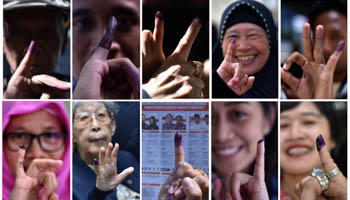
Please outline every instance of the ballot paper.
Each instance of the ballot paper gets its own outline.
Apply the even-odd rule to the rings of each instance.
[[[142,137],[142,199],[157,199],[160,190],[162,185],[166,180],[168,176],[175,167],[174,140],[175,133],[178,132],[182,134],[182,142],[185,153],[185,160],[195,168],[201,169],[208,174],[209,168],[209,145],[208,112],[208,103],[203,102],[189,103],[190,102],[182,103],[174,102],[170,103],[156,102],[151,103],[142,103],[143,122]]]

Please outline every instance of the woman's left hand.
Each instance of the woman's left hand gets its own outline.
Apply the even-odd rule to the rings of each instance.
[[[96,186],[99,190],[104,191],[108,191],[113,190],[129,175],[134,171],[134,167],[130,167],[124,170],[119,174],[117,172],[117,154],[119,149],[119,145],[116,143],[114,147],[114,149],[112,143],[109,143],[106,150],[102,147],[100,150],[99,155],[99,159],[94,161],[95,163],[94,167],[96,175]]]
[[[253,176],[243,173],[239,173],[241,172],[231,174],[231,176],[226,178],[224,184],[220,179],[216,179],[214,185],[213,194],[216,199],[228,199],[233,200],[231,199],[240,200],[244,199],[257,200],[269,200],[269,198],[265,182],[264,161],[264,142],[260,140],[257,145],[257,156]]]
[[[299,183],[296,185],[295,192],[299,196],[300,200],[314,200],[318,198],[316,197],[322,196],[327,198],[325,199],[346,200],[347,198],[347,180],[340,171],[338,174],[330,178],[329,179],[329,188],[322,192],[321,188],[320,183],[315,177],[309,176],[305,178]],[[323,141],[323,142],[317,142],[317,144],[324,144],[322,145],[318,145],[322,148],[319,150],[319,154],[322,164],[322,168],[327,172],[331,171],[337,167],[332,158],[325,145],[324,141],[321,135],[317,139],[317,141]]]

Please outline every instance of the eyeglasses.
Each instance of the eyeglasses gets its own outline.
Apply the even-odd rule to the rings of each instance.
[[[67,133],[57,133],[53,132],[55,133],[43,133],[38,135],[30,133],[5,133],[4,136],[5,141],[6,139],[7,148],[8,148],[12,151],[18,151],[20,143],[24,145],[26,149],[29,149],[31,146],[34,138],[37,138],[38,140],[39,145],[43,151],[48,152],[54,152],[59,150],[63,147],[65,139],[67,135]]]
[[[99,122],[103,124],[107,124],[111,122],[111,117],[109,116],[113,116],[111,112],[111,115],[107,110],[101,109],[103,110],[98,110],[94,112],[81,112],[76,114],[74,120],[77,126],[83,127],[87,127],[92,121],[93,117],[94,118]]]

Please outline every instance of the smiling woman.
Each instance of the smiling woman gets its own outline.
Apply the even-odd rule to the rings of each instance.
[[[281,105],[280,138],[280,158],[282,174],[281,175],[281,199],[290,199],[288,198],[298,199],[295,189],[296,185],[309,175],[314,168],[319,168],[323,169],[317,147],[315,142],[317,137],[322,134],[328,152],[333,152],[333,157],[341,170],[346,174],[346,167],[340,162],[335,153],[340,150],[343,145],[341,141],[346,141],[346,125],[345,127],[346,119],[338,120],[338,116],[335,109],[336,108],[334,103],[326,102],[282,102]],[[345,106],[343,103],[338,103],[338,107]],[[345,142],[345,150],[346,148],[346,142]]]
[[[213,45],[213,97],[220,98],[224,98],[231,97],[235,98],[239,97],[250,98],[277,98],[278,81],[277,80],[278,76],[277,57],[278,53],[277,40],[277,30],[271,13],[264,5],[254,1],[239,0],[231,4],[223,13],[217,43]]]

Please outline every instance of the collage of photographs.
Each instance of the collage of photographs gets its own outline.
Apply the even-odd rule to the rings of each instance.
[[[1,106],[2,114],[2,164],[0,196],[4,200],[247,200],[347,200],[348,113],[347,70],[347,20],[349,1],[343,0],[97,0],[3,0],[1,6],[2,13],[3,55],[2,62],[3,93]]]

